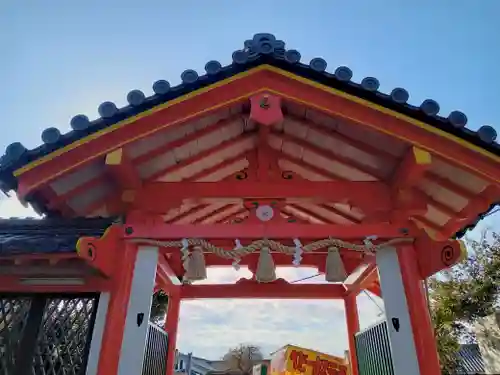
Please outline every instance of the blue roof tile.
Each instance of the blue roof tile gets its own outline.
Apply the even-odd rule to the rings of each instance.
[[[21,254],[74,252],[76,243],[81,236],[98,236],[102,235],[107,227],[113,223],[113,219],[14,219],[0,219],[0,257],[5,256]]]

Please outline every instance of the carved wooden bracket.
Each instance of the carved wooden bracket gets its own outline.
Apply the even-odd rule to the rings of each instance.
[[[464,243],[459,240],[452,240],[438,241],[431,239],[427,234],[422,234],[416,239],[415,246],[417,260],[422,278],[426,278],[435,274],[438,272],[453,266],[463,260],[467,255],[467,251]]]
[[[283,115],[281,107],[281,98],[266,93],[262,93],[257,95],[250,98],[251,107],[250,114],[250,120],[263,125],[267,126],[271,126],[279,123],[283,121]]]
[[[123,243],[122,238],[123,230],[121,225],[111,225],[101,237],[80,237],[76,245],[76,249],[78,256],[85,260],[90,266],[99,271],[106,277],[111,277],[115,271],[120,248]]]

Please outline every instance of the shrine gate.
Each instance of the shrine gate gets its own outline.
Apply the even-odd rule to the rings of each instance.
[[[466,129],[467,117],[457,110],[442,116],[437,102],[429,99],[416,106],[409,104],[409,93],[402,88],[380,93],[378,79],[369,76],[356,84],[348,67],[329,69],[322,57],[301,63],[301,55],[270,34],[257,34],[234,53],[229,67],[209,60],[202,76],[192,69],[182,72],[182,84],[172,88],[166,80],[155,81],[151,96],[135,89],[127,95],[128,105],[121,109],[111,102],[101,103],[96,121],[80,114],[71,119],[71,132],[62,135],[55,127],[42,131],[42,146],[29,150],[20,143],[11,143],[0,161],[0,186],[4,192],[14,191],[22,202],[30,205],[45,218],[38,220],[13,219],[0,221],[0,346],[2,370],[9,375],[63,373],[114,374],[166,373],[172,375],[181,300],[203,298],[254,298],[341,299],[345,306],[352,375],[367,374],[357,363],[356,338],[359,328],[356,296],[364,289],[384,299],[392,371],[398,375],[440,375],[439,362],[422,280],[458,262],[466,254],[458,238],[499,200],[500,154],[493,127],[483,126],[476,131]],[[197,285],[210,266],[248,267],[254,276],[229,285]],[[326,277],[324,284],[292,284],[276,277],[276,266],[314,267]],[[170,296],[164,331],[148,324],[153,292],[161,289]]]

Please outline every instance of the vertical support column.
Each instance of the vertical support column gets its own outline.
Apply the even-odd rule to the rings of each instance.
[[[174,375],[174,368],[176,360],[176,345],[177,335],[179,320],[181,299],[180,298],[180,290],[181,286],[178,286],[170,293],[168,303],[168,307],[166,319],[165,324],[165,330],[168,335],[168,343],[167,364],[166,369],[167,367],[166,375]]]
[[[119,363],[118,366],[118,375],[138,374],[142,374],[142,369],[149,325],[149,319],[156,276],[156,272],[159,252],[158,247],[150,246],[139,246],[136,258],[127,310]]]
[[[358,375],[359,373],[356,347],[355,336],[359,331],[359,318],[357,306],[356,295],[354,292],[344,298],[345,311],[347,327],[349,348],[349,359],[351,370],[350,375]]]
[[[112,275],[110,295],[106,317],[104,330],[98,364],[98,375],[118,374],[118,365],[120,358],[126,319],[127,312],[127,308],[130,296],[135,265],[137,257],[137,245],[132,243],[125,243],[120,257],[116,258],[116,272]]]
[[[88,361],[87,362],[86,375],[97,375],[99,359],[100,352],[101,352],[103,336],[105,328],[106,319],[110,300],[110,292],[101,292],[99,298],[96,316],[94,324],[90,346]]]
[[[413,375],[428,374],[420,371],[415,344],[413,328],[411,322],[403,278],[398,256],[398,252],[396,248],[392,247],[386,247],[377,252],[376,259],[379,272],[380,283],[384,300],[385,309],[394,370],[395,375]]]
[[[440,375],[441,373],[438,352],[432,323],[424,289],[417,263],[415,249],[411,244],[398,249],[398,256],[404,288],[408,305],[409,315],[414,337],[421,373],[427,375]]]

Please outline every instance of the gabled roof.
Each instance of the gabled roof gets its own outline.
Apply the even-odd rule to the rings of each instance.
[[[49,216],[86,217],[124,215],[130,201],[124,198],[128,188],[114,178],[112,166],[107,165],[107,158],[116,151],[126,159],[135,178],[132,201],[147,197],[154,184],[164,190],[168,184],[187,183],[168,187],[171,191],[189,191],[190,182],[208,183],[239,180],[248,171],[255,172],[257,150],[266,148],[278,164],[278,179],[323,182],[373,182],[390,183],[415,148],[427,136],[434,137],[436,147],[430,150],[437,156],[425,178],[418,178],[414,185],[419,196],[428,202],[427,212],[416,214],[421,225],[448,236],[470,224],[478,213],[486,211],[488,203],[498,200],[497,169],[500,146],[495,142],[496,132],[488,125],[475,132],[466,129],[467,117],[457,110],[445,116],[439,116],[439,106],[434,100],[426,100],[419,107],[408,104],[409,95],[402,87],[381,94],[377,79],[368,76],[359,83],[351,82],[352,72],[346,67],[339,67],[332,73],[326,72],[326,62],[318,57],[305,64],[300,62],[300,52],[285,49],[285,43],[268,34],[258,34],[244,43],[243,49],[233,53],[233,63],[225,67],[215,61],[207,62],[203,76],[189,69],[181,75],[182,83],[174,88],[161,79],[153,85],[154,94],[149,97],[135,89],[127,95],[129,105],[119,110],[111,101],[99,105],[100,118],[92,122],[85,115],[77,115],[71,121],[72,131],[64,135],[54,128],[46,129],[42,134],[43,145],[29,151],[19,143],[12,143],[0,160],[0,189],[6,191],[14,189],[39,212]],[[161,207],[154,207],[167,223],[184,224],[238,223],[244,221],[249,211],[241,202],[204,200],[186,203],[187,198],[177,195],[180,206],[166,208],[170,203],[160,199]],[[332,198],[317,204],[303,200],[298,203],[289,201],[280,214],[287,220],[307,223],[351,225],[374,219],[374,213],[358,205]],[[266,141],[259,140],[259,128],[250,116],[250,97],[264,90],[275,91],[282,100],[280,105],[284,118],[281,123],[270,126]],[[309,100],[300,99],[304,88],[329,93]],[[171,118],[164,114],[177,108],[189,114],[184,118]],[[317,102],[323,100],[323,107],[331,106],[336,97],[342,100],[336,102],[340,113],[323,109]],[[419,127],[419,140],[398,133]],[[476,154],[488,171],[475,174]],[[462,164],[455,163],[463,145],[468,152]],[[452,140],[451,149],[441,147],[440,140],[447,137]],[[486,197],[479,196],[493,185],[497,190]],[[380,124],[371,128],[372,114]],[[371,113],[353,119],[365,110]],[[35,174],[37,181],[26,182]],[[141,194],[133,195],[144,186]],[[411,122],[418,125],[405,127]]]
[[[43,131],[41,136],[43,144],[29,151],[19,142],[12,143],[6,149],[5,153],[0,159],[0,188],[5,192],[16,188],[16,179],[13,172],[29,163],[76,141],[161,104],[170,101],[197,89],[202,88],[261,65],[267,64],[287,71],[369,101],[431,125],[500,156],[500,145],[495,142],[497,134],[492,126],[481,126],[477,132],[465,128],[467,121],[466,115],[459,111],[454,111],[449,114],[439,114],[440,108],[438,103],[429,98],[418,106],[408,104],[409,94],[404,88],[395,88],[389,93],[379,92],[379,81],[373,77],[366,77],[359,83],[351,82],[352,72],[348,67],[340,66],[332,72],[327,72],[327,62],[321,58],[314,58],[308,63],[300,62],[301,56],[297,50],[286,50],[284,42],[275,38],[272,34],[261,33],[254,35],[253,39],[245,41],[243,49],[235,51],[232,55],[233,64],[223,67],[216,61],[207,62],[204,75],[199,75],[195,70],[185,70],[181,75],[182,83],[174,88],[165,80],[158,80],[153,85],[154,94],[148,97],[142,92],[136,89],[127,94],[128,106],[119,109],[113,102],[105,102],[100,105],[98,111],[101,117],[93,121],[89,120],[87,116],[81,114],[74,116],[70,123],[72,131],[63,135],[57,128],[48,128]]]

